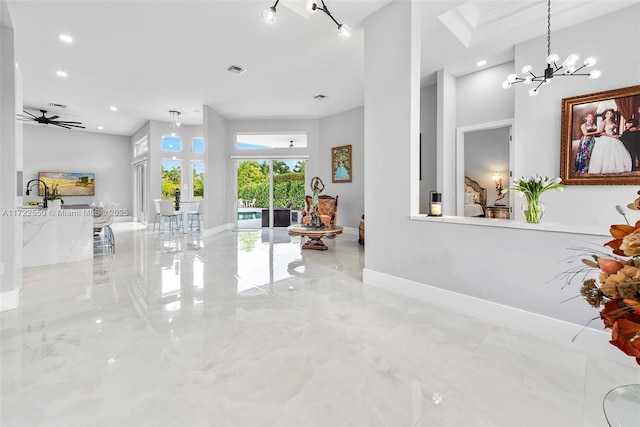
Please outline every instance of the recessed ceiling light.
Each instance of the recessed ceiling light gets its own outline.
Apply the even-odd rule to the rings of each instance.
[[[110,109],[112,111],[117,111],[117,107],[115,106],[111,106]]]
[[[102,126],[98,126],[98,130],[102,130],[105,128]]]
[[[59,37],[60,40],[64,42],[69,43],[73,42],[73,38],[71,36],[63,34],[60,34]]]
[[[67,72],[66,72],[62,70],[59,70],[56,72],[57,76],[62,77],[67,77]]]
[[[481,66],[483,66],[487,64],[487,61],[485,60],[481,60],[477,62],[476,65],[480,67]]]

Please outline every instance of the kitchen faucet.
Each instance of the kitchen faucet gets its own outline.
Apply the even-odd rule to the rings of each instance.
[[[44,199],[43,208],[47,208],[48,206],[47,202],[48,198],[48,190],[47,186],[45,182],[39,179],[31,179],[27,184],[26,195],[28,196],[30,192],[31,183],[35,181],[37,182],[39,188],[39,184],[42,183],[44,187]]]

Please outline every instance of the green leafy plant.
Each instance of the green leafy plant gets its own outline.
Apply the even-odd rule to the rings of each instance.
[[[528,199],[538,199],[543,192],[554,189],[558,189],[560,190],[565,187],[561,182],[561,178],[550,179],[547,177],[542,177],[538,175],[526,179],[523,177],[519,179],[517,178],[513,180],[513,185],[501,191],[504,193],[510,190],[518,191],[522,195]]]
[[[539,223],[541,218],[544,207],[540,202],[540,195],[546,191],[554,189],[563,190],[565,184],[561,184],[561,178],[550,179],[547,177],[542,177],[537,174],[527,179],[523,178],[513,180],[513,185],[507,188],[502,190],[502,194],[510,190],[516,191],[527,200],[527,206],[523,208],[527,222],[534,223]]]
[[[58,184],[53,184],[48,191],[45,197],[46,199],[51,201],[54,200],[60,200],[62,205],[63,203],[64,205],[64,201],[59,193],[58,186]]]

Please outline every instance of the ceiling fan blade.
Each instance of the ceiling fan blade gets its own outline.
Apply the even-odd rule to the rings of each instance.
[[[77,124],[72,123],[60,122],[52,122],[52,124],[67,126],[78,128],[85,128],[81,123]]]
[[[29,112],[25,110],[23,110],[23,112],[34,118],[36,118],[36,116]]]
[[[82,124],[81,122],[69,121],[55,121],[55,123],[70,124]],[[52,122],[54,122],[53,120]]]
[[[54,120],[59,118],[59,116],[55,115],[53,116],[48,118],[48,120]]]
[[[85,128],[85,126],[82,126],[81,123],[75,122],[52,122],[50,123],[56,125],[60,126],[64,126],[78,128]],[[79,124],[74,124],[74,123],[78,123]]]
[[[49,124],[64,128],[68,129],[72,129],[72,128],[66,125],[60,124],[61,123],[52,122],[50,123]]]

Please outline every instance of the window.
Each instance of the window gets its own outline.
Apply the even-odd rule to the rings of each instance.
[[[204,197],[204,163],[199,161],[197,162],[192,162],[193,186],[193,200],[202,200]]]
[[[298,132],[296,133],[262,134],[236,134],[236,149],[272,149],[276,148],[280,149],[285,148],[307,148],[307,134]]]
[[[204,151],[204,139],[202,138],[194,138],[192,142],[192,152],[195,153],[203,153]]]
[[[181,150],[181,139],[178,137],[170,136],[166,136],[162,138],[162,151],[180,152]]]
[[[148,142],[146,134],[145,136],[138,141],[134,144],[134,156],[138,156],[147,152],[148,150]]]
[[[182,164],[180,160],[162,159],[162,193],[163,199],[175,201],[176,190],[180,191],[181,185],[181,168]]]

